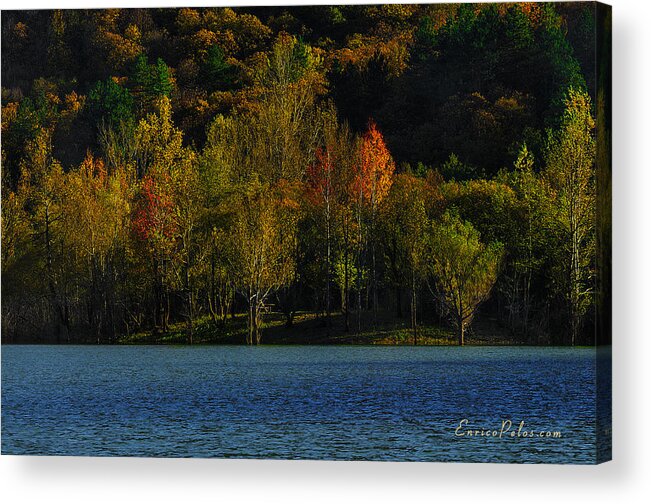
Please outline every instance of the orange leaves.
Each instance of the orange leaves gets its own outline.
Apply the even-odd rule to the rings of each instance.
[[[86,185],[94,189],[105,188],[107,181],[107,171],[104,163],[101,158],[94,158],[92,154],[89,151],[80,166],[80,174],[84,180]]]
[[[300,209],[300,186],[295,182],[290,181],[282,177],[272,188],[272,190],[276,195],[277,200],[280,207],[288,210],[295,211]]]
[[[540,23],[543,16],[542,8],[541,4],[530,2],[518,2],[517,4],[520,8],[531,21],[534,26],[538,26]]]
[[[332,176],[333,166],[332,157],[328,148],[324,148],[318,147],[315,153],[315,162],[310,165],[307,170],[307,182],[306,195],[309,201],[316,206],[320,205],[329,199],[332,188]]]
[[[85,96],[80,96],[74,91],[73,91],[65,96],[65,103],[66,107],[64,112],[68,112],[71,114],[76,114],[80,112],[85,102]]]
[[[408,65],[409,53],[408,47],[413,41],[413,35],[409,32],[400,32],[385,39],[381,37],[356,34],[349,37],[347,46],[335,51],[330,57],[336,59],[342,67],[351,66],[360,71],[366,70],[372,60],[379,57],[384,64],[389,76],[394,77],[400,76],[406,69]]]
[[[130,191],[123,171],[119,169],[109,173],[103,160],[95,157],[89,152],[78,168],[73,169],[64,175],[62,199],[62,214],[63,228],[67,231],[64,238],[67,247],[77,258],[86,260],[94,258],[103,260],[123,244],[126,236],[129,208]]]
[[[139,197],[137,201],[132,223],[133,228],[136,234],[141,240],[154,242],[151,244],[157,249],[159,245],[164,246],[166,241],[174,237],[176,226],[174,215],[174,201],[169,187],[170,177],[164,173],[157,176],[149,174],[143,179]]]
[[[366,202],[370,204],[373,208],[377,206],[387,194],[391,186],[395,169],[395,164],[380,132],[375,122],[371,120],[367,130],[362,139],[359,156],[359,164],[358,173],[354,183],[354,191]]]

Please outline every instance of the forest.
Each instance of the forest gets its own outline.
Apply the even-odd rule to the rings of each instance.
[[[306,6],[290,7],[2,11],[2,342],[7,343],[307,343],[464,344],[483,343],[594,345],[598,326],[609,325],[610,281],[610,21],[594,3],[540,3]]]

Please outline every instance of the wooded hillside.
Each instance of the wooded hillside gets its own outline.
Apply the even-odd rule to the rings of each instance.
[[[592,3],[551,4],[513,3],[243,8],[2,11],[2,341],[117,342],[126,335],[148,332],[155,342],[180,323],[190,344],[199,326],[225,332],[237,317],[247,319],[242,343],[263,343],[266,320],[280,315],[289,329],[298,314],[309,314],[334,331],[360,332],[381,327],[389,314],[409,328],[417,344],[422,326],[440,326],[454,330],[459,344],[480,318],[502,328],[514,343],[594,343],[595,310],[608,288],[595,289],[598,250],[609,238],[609,218],[597,223],[596,212],[608,213],[607,202],[598,198],[596,164],[609,165],[605,138],[597,138],[595,118],[604,117],[610,91],[607,78],[597,72],[596,29],[606,24]]]

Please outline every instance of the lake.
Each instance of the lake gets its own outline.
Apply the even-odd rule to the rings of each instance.
[[[556,463],[595,463],[595,365],[596,351],[592,348],[489,347],[247,346],[2,346],[2,453],[58,455],[370,460]]]

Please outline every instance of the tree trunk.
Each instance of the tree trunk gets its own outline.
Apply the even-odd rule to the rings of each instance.
[[[350,331],[349,320],[349,255],[347,235],[347,231],[345,231],[344,258],[344,307],[345,329],[346,333]],[[343,224],[347,229],[347,222]]]
[[[415,273],[412,269],[411,302],[411,322],[413,333],[414,342],[414,346],[418,345],[417,344],[417,302]]]
[[[261,303],[258,302],[258,296],[256,296],[255,310],[254,315],[254,326],[255,344],[258,345],[261,343],[261,316],[263,307]]]
[[[215,274],[215,256],[214,251],[211,253],[210,268],[210,288],[208,292],[208,306],[212,322],[216,328],[218,325],[217,321],[216,306],[216,297]],[[219,303],[222,308],[220,314],[223,318],[223,304]]]
[[[376,239],[375,232],[377,204],[375,190],[375,182],[372,189],[371,204],[371,219],[370,232],[372,263],[372,291],[373,291],[371,300],[372,304],[373,320],[373,329],[377,329],[378,303],[376,259]]]
[[[193,344],[194,321],[193,320],[193,308],[192,289],[190,279],[190,256],[189,251],[187,252],[184,268],[184,279],[186,294],[186,312],[188,328],[188,344],[191,345]]]
[[[248,301],[249,305],[248,316],[248,329],[246,342],[248,345],[252,345],[253,338],[254,322],[254,308],[253,304],[254,302],[251,295],[251,291],[249,288],[248,293]]]
[[[45,210],[45,235],[46,257],[46,266],[47,270],[48,284],[52,306],[59,317],[56,333],[56,343],[61,344],[61,333],[63,316],[57,294],[56,282],[54,278],[53,267],[53,260],[52,245],[50,233],[50,221],[49,206],[46,205]]]
[[[361,322],[362,300],[362,251],[363,244],[362,243],[362,197],[361,186],[360,188],[360,192],[357,212],[358,228],[358,270],[357,277],[358,283],[357,287],[358,295],[358,307],[357,305],[358,315],[357,319],[358,325],[358,333],[361,333]]]
[[[374,329],[377,328],[378,306],[377,278],[376,267],[376,257],[375,242],[375,238],[373,235],[372,250],[372,284],[373,292],[372,299],[373,321],[373,325]]]
[[[331,307],[330,306],[330,283],[331,261],[331,240],[330,233],[331,235],[330,226],[330,208],[329,193],[328,195],[326,209],[326,232],[327,236],[326,239],[327,243],[326,266],[326,318],[327,334],[330,334],[331,319],[330,314]]]
[[[193,309],[192,292],[189,288],[187,294],[188,316],[188,322],[189,340],[189,344],[192,345],[193,343],[194,324],[193,317]]]
[[[361,327],[362,305],[362,295],[361,282],[362,278],[361,271],[361,251],[360,253],[360,257],[357,276],[358,282],[357,291],[358,295],[357,316],[357,324],[358,322],[357,332],[361,334]]]

